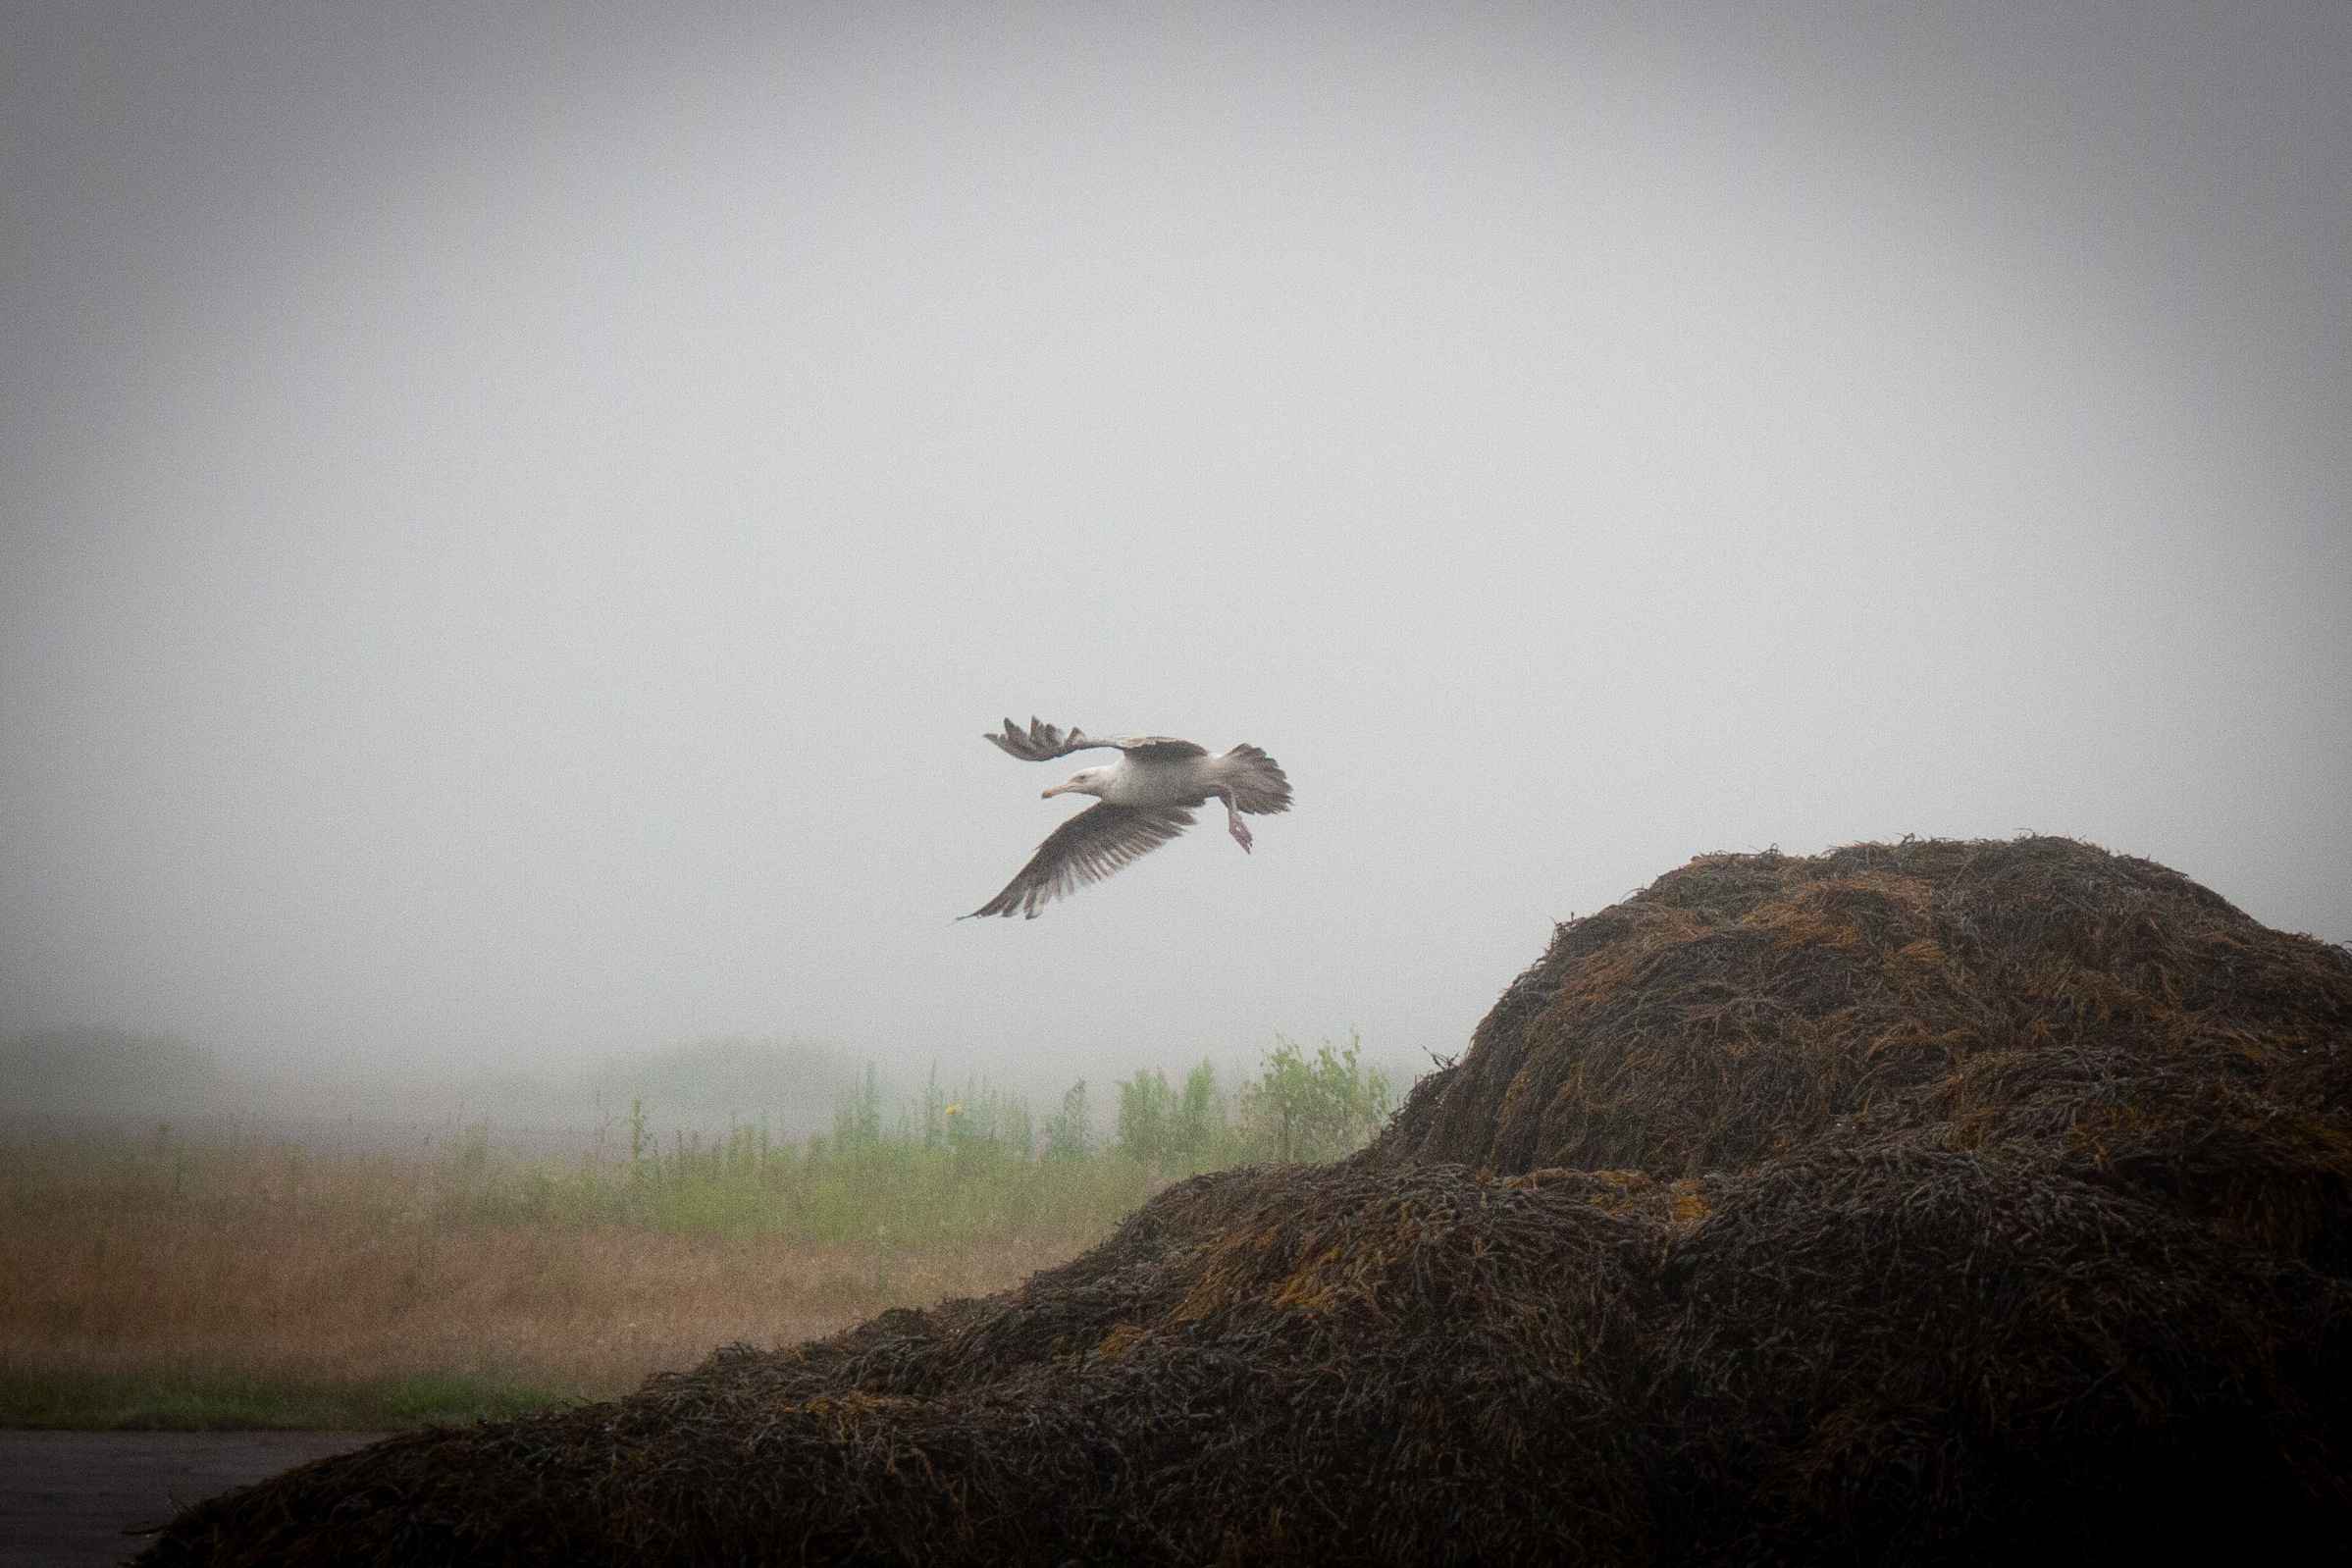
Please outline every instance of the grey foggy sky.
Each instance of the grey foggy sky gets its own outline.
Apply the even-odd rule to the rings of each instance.
[[[0,85],[0,1029],[77,1022],[181,1031],[239,1060],[341,1073],[561,1063],[714,1034],[781,1032],[1039,1086],[1359,1029],[1383,1059],[1452,1049],[1559,918],[1598,908],[1701,851],[2057,831],[2173,863],[2275,925],[2351,938],[2352,11],[2342,6],[653,8],[72,4],[9,9]],[[1026,716],[1267,747],[1298,789],[1246,860],[1213,822],[1032,922],[964,922],[1071,808],[1036,793],[1082,763],[1016,764],[978,735]]]

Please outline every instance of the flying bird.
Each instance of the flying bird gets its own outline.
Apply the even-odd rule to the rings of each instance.
[[[1281,813],[1290,808],[1291,790],[1281,767],[1261,749],[1244,743],[1218,757],[1193,742],[1163,736],[1088,737],[1075,727],[1067,732],[1033,718],[1025,731],[1007,717],[1002,731],[984,737],[1017,759],[1040,761],[1087,749],[1116,749],[1122,756],[1109,765],[1086,768],[1042,793],[1045,798],[1067,793],[1093,794],[1099,803],[1070,818],[1044,840],[1030,860],[998,895],[966,918],[1020,913],[1031,919],[1051,901],[1101,879],[1182,832],[1196,821],[1190,810],[1212,798],[1222,799],[1228,812],[1228,830],[1246,853],[1253,839],[1240,815]]]

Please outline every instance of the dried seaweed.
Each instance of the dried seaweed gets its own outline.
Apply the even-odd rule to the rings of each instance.
[[[403,1436],[196,1505],[149,1549],[148,1563],[669,1562],[1540,1562],[1976,1561],[2019,1551],[2117,1562],[2168,1547],[2352,1546],[2346,1440],[2352,1351],[2352,956],[2266,928],[2175,872],[2058,838],[1702,858],[1605,913],[1563,926],[1452,1065],[1422,1081],[1375,1148],[1341,1165],[1251,1168],[1191,1179],[1158,1196],[1101,1247],[1002,1296],[882,1316],[826,1340],[775,1351],[734,1347],[611,1404]]]

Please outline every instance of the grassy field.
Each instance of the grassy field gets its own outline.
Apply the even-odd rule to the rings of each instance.
[[[1021,1103],[969,1086],[953,1097],[934,1083],[887,1128],[871,1081],[838,1111],[833,1133],[788,1145],[747,1126],[714,1140],[655,1135],[638,1115],[574,1160],[526,1160],[499,1153],[485,1123],[407,1157],[264,1141],[195,1145],[163,1126],[147,1137],[46,1137],[0,1145],[0,1426],[377,1428],[511,1413],[567,1399],[609,1397],[729,1342],[786,1343],[823,1334],[884,1309],[1000,1290],[1093,1244],[1168,1178],[1251,1158],[1324,1157],[1362,1142],[1386,1110],[1386,1083],[1327,1049],[1315,1063],[1287,1045],[1269,1057],[1265,1075],[1228,1095],[1200,1069],[1178,1089],[1152,1071],[1120,1086],[1119,1135],[1097,1146],[1080,1086],[1036,1126]]]

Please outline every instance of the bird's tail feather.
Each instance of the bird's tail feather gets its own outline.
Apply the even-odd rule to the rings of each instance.
[[[1219,758],[1224,783],[1231,790],[1235,809],[1244,813],[1273,814],[1287,810],[1291,803],[1291,788],[1282,768],[1268,754],[1251,744],[1237,745]]]

